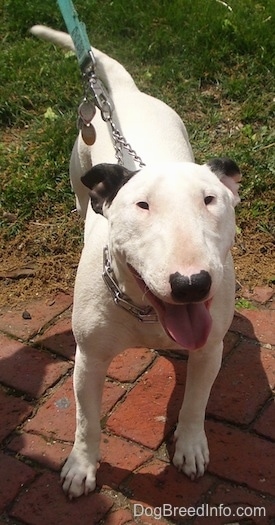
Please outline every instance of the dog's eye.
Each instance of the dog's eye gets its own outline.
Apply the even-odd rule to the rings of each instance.
[[[209,195],[205,197],[204,200],[205,205],[208,205],[214,201],[215,197],[211,195]]]
[[[143,209],[148,210],[149,210],[149,204],[145,201],[141,201],[137,203],[137,206]]]

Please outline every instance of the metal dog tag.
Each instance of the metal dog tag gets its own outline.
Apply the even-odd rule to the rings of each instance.
[[[79,106],[78,111],[78,113],[84,124],[90,124],[90,123],[95,115],[96,111],[95,104],[94,106],[93,102],[86,99],[84,99]]]
[[[81,131],[82,137],[85,144],[90,146],[94,144],[96,139],[96,132],[94,127],[91,123],[87,125],[83,122],[82,124]]]

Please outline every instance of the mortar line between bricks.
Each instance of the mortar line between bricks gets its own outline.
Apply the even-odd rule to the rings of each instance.
[[[17,518],[11,518],[6,511],[0,515],[0,519],[2,519],[4,524],[7,525],[29,525],[28,523]]]
[[[37,404],[39,405],[38,408],[39,408],[57,391],[59,387],[63,385],[66,380],[73,375],[73,366],[63,374],[56,379],[44,392],[43,394],[36,399]]]
[[[181,351],[176,351],[170,350],[172,351],[159,349],[155,348],[157,349],[151,349],[154,350],[156,352],[157,356],[166,358],[170,359],[174,359],[180,361],[187,361],[188,359],[188,355],[186,350],[183,350],[182,354]]]
[[[141,379],[153,366],[159,356],[155,350],[153,351],[155,354],[152,361],[143,371],[133,382],[127,381],[123,382],[113,378],[107,374],[105,382],[110,382],[115,384],[120,385],[125,388],[125,392],[122,396],[106,414],[102,417],[100,421],[103,425],[102,430],[105,429],[107,420],[113,413],[114,411],[118,409],[120,405],[124,402],[125,395],[127,395],[140,383]]]
[[[10,449],[8,445],[4,448],[8,451],[8,455],[3,449],[3,452],[7,455],[16,459],[22,463],[32,468],[37,474],[34,479],[30,483],[36,481],[37,477],[42,475],[46,472],[49,471],[56,474],[60,476],[61,468],[57,470],[49,464],[45,466],[45,463],[41,463],[38,459],[34,459],[29,457],[25,455]],[[36,435],[42,437],[46,442],[50,443],[52,440],[46,440],[46,437],[41,434],[38,434],[30,432],[28,434]],[[73,446],[73,443],[69,443],[69,444]]]
[[[258,498],[263,498],[263,503],[268,502],[272,503],[274,500],[274,496],[262,491],[259,491],[255,489],[250,487],[247,483],[243,483],[239,482],[233,480],[219,475],[215,473],[211,473],[209,467],[205,474],[213,479],[213,483],[206,492],[202,494],[196,505],[199,506],[203,503],[211,503],[211,493],[214,493],[216,489],[217,489],[221,482],[228,484],[228,483],[232,484],[237,488],[242,488],[250,494]],[[183,522],[179,522],[179,525],[192,525],[196,521],[196,517],[190,519],[190,521]],[[242,525],[238,522],[237,524],[229,522],[225,523],[225,525]],[[213,504],[214,507],[218,504]],[[176,525],[176,523],[171,524]],[[230,519],[230,517],[227,518]]]
[[[246,426],[239,423],[234,424],[234,423],[228,420],[218,418],[211,414],[210,414],[206,416],[206,421],[219,423],[229,428],[231,428],[235,430],[241,430],[241,431],[250,435],[258,437],[265,441],[267,441],[273,444],[275,444],[275,440],[272,438],[253,429],[253,426],[257,420],[261,415],[261,414],[257,415],[250,424]],[[266,408],[265,404],[264,406],[264,410]]]
[[[7,514],[10,520],[14,520],[16,523],[16,521],[21,524],[24,524],[29,525],[28,523],[23,521],[12,518],[10,518],[10,513],[12,510],[14,506],[20,498],[24,496],[24,493],[28,492],[30,489],[32,484],[36,482],[42,474],[44,473],[35,471],[35,475],[33,479],[32,479],[28,482],[26,482],[22,485],[21,486],[11,502],[5,507],[5,511]],[[27,463],[22,462],[22,463],[26,464],[30,465]],[[10,521],[7,523],[9,524],[11,522]]]
[[[28,342],[30,341],[29,340],[25,340],[12,334],[8,332],[6,332],[2,329],[0,329],[0,336],[1,334],[10,339],[14,341],[15,341],[19,342],[23,344],[32,344]]]
[[[264,434],[262,434],[258,431],[253,428],[262,415],[272,403],[275,399],[275,392],[271,391],[271,395],[269,397],[262,405],[258,410],[255,416],[251,422],[249,424],[249,430],[251,434],[258,436],[272,443],[275,443],[275,439],[273,439],[270,437]]]
[[[241,334],[230,331],[230,332],[238,336],[238,340],[236,342],[228,352],[222,356],[222,362],[221,367],[229,361],[230,361],[231,357],[237,352],[238,347],[241,343],[242,341]],[[227,332],[228,334],[229,332],[229,331]]]
[[[31,405],[32,405],[32,413],[23,420],[10,432],[2,442],[4,446],[8,446],[9,441],[15,436],[19,434],[17,432],[21,430],[28,420],[32,420],[36,416],[38,411],[47,401],[58,389],[66,380],[71,375],[66,372],[61,378],[60,376],[54,386],[52,385],[38,398],[28,398],[28,394],[22,392],[22,395],[19,396]],[[19,392],[21,391],[13,389],[9,386],[7,389],[8,394],[12,396],[12,391]],[[43,437],[47,437],[40,434],[33,432],[26,432],[28,433],[32,433],[35,435],[40,435]],[[52,393],[49,391],[53,389]],[[12,397],[17,397],[16,395]],[[8,393],[11,392],[11,394]]]
[[[18,389],[4,383],[4,381],[1,381],[0,384],[6,391],[10,395],[14,397],[19,397],[27,402],[31,404],[34,403],[39,405],[38,407],[39,409],[41,405],[40,401],[51,396],[51,390],[56,391],[60,384],[62,385],[65,381],[67,379],[72,376],[73,372],[73,361],[71,368],[62,374],[49,386],[46,389],[39,397],[33,397],[29,394],[23,390]],[[70,362],[68,363],[72,362],[65,358],[65,359],[60,361]]]
[[[275,349],[275,345],[272,345],[268,342],[261,342],[255,335],[255,339],[254,337],[250,337],[241,333],[236,330],[229,330],[231,333],[239,335],[240,339],[238,344],[240,344],[244,341],[246,341],[255,346],[268,349]]]
[[[132,444],[136,446],[137,445],[142,449],[153,454],[155,451],[149,447],[143,444],[141,444],[131,439],[124,436],[121,436],[117,434],[111,430],[102,429],[105,436],[106,435],[112,437],[116,437],[120,439],[122,441],[126,443]],[[103,433],[102,436],[100,437],[103,437]]]
[[[72,364],[73,367],[74,365],[74,360],[67,357],[59,353],[57,352],[59,351],[52,350],[43,344],[43,342],[40,343],[35,341],[29,341],[25,344],[34,348],[38,350],[42,351],[46,354],[52,356],[50,357],[56,358],[63,362],[67,362]]]
[[[14,438],[24,434],[35,436],[42,438],[45,442],[47,444],[57,443],[61,445],[66,445],[72,448],[74,441],[62,440],[58,438],[49,436],[37,431],[33,430],[27,431],[29,432],[18,433],[14,429],[2,442],[0,449],[6,454],[17,459],[23,463],[34,468],[44,472],[48,470],[55,473],[60,474],[61,468],[57,470],[49,464],[50,465],[45,465],[45,463],[41,463],[38,459],[33,459],[17,451],[10,448],[10,444]]]
[[[235,479],[225,477],[215,473],[211,472],[210,463],[209,465],[206,474],[208,473],[211,477],[213,477],[217,479],[217,483],[219,484],[220,482],[228,484],[232,484],[236,487],[244,488],[248,492],[271,502],[274,502],[274,495],[269,493],[266,491],[267,489],[264,491],[257,490],[253,488],[247,483],[239,481],[233,480]],[[227,524],[230,525],[232,524]]]
[[[30,337],[25,341],[29,341],[31,343],[35,342],[33,340],[35,337],[43,335],[45,332],[47,330],[57,322],[61,317],[66,312],[72,308],[72,305],[68,306],[70,307],[67,307],[63,310],[57,314],[55,315],[48,321],[40,327],[37,331],[30,335]]]
[[[4,334],[4,335],[9,337],[14,340],[18,341],[25,344],[26,343],[32,344],[33,343],[33,339],[38,336],[43,335],[45,331],[56,323],[59,319],[62,316],[69,310],[72,308],[72,304],[69,305],[55,315],[48,321],[40,326],[38,329],[33,332],[32,332],[25,338],[18,337],[6,331],[1,328],[0,333]]]
[[[127,486],[128,481],[132,479],[136,474],[148,464],[152,461],[149,459],[136,469],[127,476],[121,483],[115,491],[120,493],[124,497],[126,497],[130,504],[131,508],[134,507],[131,499],[136,500],[130,490],[128,490]],[[214,492],[220,483],[219,477],[214,474],[210,474],[209,472],[206,472],[206,476],[208,473],[208,477],[211,478],[212,483],[206,492],[202,493],[198,500],[194,505],[198,506],[208,502],[211,496],[211,493]],[[196,518],[191,518],[184,521],[174,521],[166,520],[162,516],[162,520],[166,522],[170,525],[176,525],[177,523],[181,525],[192,525]],[[143,521],[140,523],[144,523]]]
[[[126,395],[128,395],[134,387],[134,384],[131,388],[132,383],[122,383],[111,380],[109,381],[114,384],[121,385],[125,390],[121,397],[120,398],[107,413],[103,415],[100,419],[101,431],[105,431],[106,427],[107,421],[116,409],[118,409],[125,400]],[[129,388],[125,387],[127,385]]]
[[[255,418],[248,424],[244,425],[240,423],[235,423],[231,421],[220,418],[211,413],[206,415],[205,421],[214,422],[222,424],[226,427],[231,428],[235,430],[240,430],[245,433],[251,435],[258,437],[263,440],[275,444],[275,440],[270,437],[266,435],[256,431],[253,427],[255,423],[260,417],[267,407],[267,405],[271,403],[274,399],[274,396],[268,399],[259,410],[261,412],[256,414]]]
[[[114,489],[110,487],[106,486],[104,488],[102,487],[100,491],[101,493],[105,494],[111,498],[113,502],[113,506],[111,508],[103,518],[96,524],[99,525],[105,525],[106,519],[114,512],[122,508],[129,508],[132,512],[132,504],[127,497],[124,496],[119,490],[120,489]],[[127,522],[123,522],[123,525],[127,525],[128,522],[132,525],[134,519],[129,519]],[[127,507],[124,507],[126,503]],[[93,524],[88,524],[91,525]]]
[[[227,419],[226,419],[219,417],[212,413],[206,413],[206,416],[205,421],[213,422],[222,424],[227,427],[235,430],[238,429],[246,433],[251,433],[250,427],[251,423],[247,424],[243,424],[239,422],[236,423]]]
[[[67,362],[72,364],[73,367],[74,365],[74,360],[70,359],[63,355],[43,345],[43,342],[41,343],[34,341],[30,339],[28,340],[24,340],[15,336],[11,336],[10,334],[4,334],[5,333],[0,331],[0,334],[3,333],[7,338],[18,342],[22,344],[26,347],[34,348],[38,350],[47,355],[49,355],[55,359],[58,359],[63,362]]]
[[[108,375],[108,370],[107,372],[105,381],[110,380],[116,382],[116,380],[119,384],[124,385],[135,385],[135,383],[139,382],[139,381],[143,374],[149,371],[155,362],[158,356],[157,351],[153,349],[149,349],[152,353],[153,358],[152,360],[143,371],[138,374],[133,381],[124,381],[118,380],[114,377],[110,375]],[[140,348],[137,347],[135,350],[138,352]],[[112,358],[115,359],[115,358],[116,357]]]
[[[28,337],[24,338],[20,337],[18,337],[15,335],[2,329],[1,328],[0,333],[4,334],[6,337],[10,337],[12,339],[21,343],[27,344],[31,344],[31,346],[34,342],[33,339],[38,336],[43,335],[46,330],[55,324],[55,323],[65,312],[71,308],[71,304],[70,306],[66,308],[57,314],[51,319],[44,324],[41,325],[38,329],[33,332],[30,333]]]
[[[268,343],[261,343],[261,347],[266,350],[268,350],[275,351],[275,345]]]
[[[19,398],[25,401],[30,404],[32,404],[37,403],[39,398],[35,398],[31,397],[31,395],[22,390],[18,389],[6,384],[4,381],[0,381],[0,386],[4,391],[7,395],[15,398]]]

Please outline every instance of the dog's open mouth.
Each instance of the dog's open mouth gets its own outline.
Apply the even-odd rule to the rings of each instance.
[[[158,314],[159,320],[168,336],[182,347],[188,350],[195,350],[204,346],[208,338],[212,325],[212,319],[209,311],[211,299],[204,302],[197,303],[175,304],[162,301],[153,294],[148,288],[146,284],[136,270],[130,265],[128,265],[138,285],[150,303]]]

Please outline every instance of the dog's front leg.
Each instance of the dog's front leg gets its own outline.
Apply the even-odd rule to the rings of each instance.
[[[175,433],[176,444],[173,462],[176,467],[187,475],[192,479],[202,476],[204,473],[209,461],[209,454],[207,440],[204,429],[205,411],[212,386],[220,368],[222,355],[223,344],[221,343],[212,348],[208,347],[200,351],[190,353],[189,357],[185,393],[183,403],[180,411],[178,423]]]
[[[97,464],[100,458],[99,448],[101,432],[100,423],[100,411],[103,388],[107,370],[110,360],[104,360],[89,354],[89,352],[77,347],[74,374],[74,385],[76,404],[76,431],[73,449],[64,466],[61,473],[61,477],[64,491],[70,498],[77,497],[83,494],[87,495],[91,491],[95,490]]]

